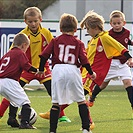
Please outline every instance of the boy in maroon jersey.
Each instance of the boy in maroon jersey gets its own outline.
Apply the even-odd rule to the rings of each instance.
[[[53,104],[50,113],[50,133],[56,133],[56,132],[60,110],[60,106],[66,104],[70,105],[73,101],[78,103],[79,113],[81,118],[82,124],[83,133],[91,133],[90,126],[90,121],[88,117],[88,109],[85,100],[84,91],[82,83],[82,79],[80,71],[80,67],[82,66],[86,68],[89,74],[91,79],[94,80],[96,76],[94,72],[92,70],[86,56],[86,53],[84,45],[78,38],[74,37],[74,33],[76,32],[77,28],[77,24],[78,22],[75,16],[68,14],[65,13],[61,16],[60,21],[60,30],[63,34],[59,36],[52,40],[50,43],[44,50],[40,56],[41,59],[40,64],[39,70],[40,75],[42,73],[43,75],[44,67],[44,66],[47,60],[50,56],[52,53],[52,102]]]
[[[4,55],[0,61],[0,94],[9,100],[12,105],[16,107],[22,107],[21,111],[22,117],[21,122],[19,128],[22,129],[35,129],[35,127],[31,126],[29,123],[30,116],[31,110],[30,105],[30,101],[24,90],[20,85],[18,81],[23,70],[28,71],[37,72],[37,69],[30,65],[29,61],[25,54],[26,51],[29,46],[30,42],[27,36],[26,35],[21,33],[16,35],[13,42],[14,43],[13,47],[9,52]],[[17,121],[14,115],[14,118],[12,118],[13,121]]]
[[[127,60],[127,58],[123,55],[117,57],[113,57],[110,68],[106,77],[104,81],[100,87],[97,86],[93,91],[89,101],[89,106],[93,106],[94,102],[94,101],[96,97],[99,93],[100,92],[104,89],[105,89],[108,84],[109,84],[110,80],[120,78],[122,81],[127,92],[128,98],[131,105],[133,111],[133,94],[132,77],[130,67],[126,64]],[[122,44],[127,48],[128,48],[128,45],[133,45],[130,39],[129,40],[130,32],[128,29],[124,28],[125,23],[126,24],[125,20],[125,16],[121,11],[115,10],[110,14],[110,24],[112,27],[113,28],[109,30],[109,35],[111,36]]]

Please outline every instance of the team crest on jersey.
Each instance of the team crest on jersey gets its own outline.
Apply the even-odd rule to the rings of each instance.
[[[127,45],[128,42],[128,38],[124,38],[126,39],[124,40]]]
[[[102,52],[103,50],[103,46],[99,45],[97,48],[98,53],[99,52]]]

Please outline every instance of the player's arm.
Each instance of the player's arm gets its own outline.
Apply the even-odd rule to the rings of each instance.
[[[42,72],[44,71],[44,67],[51,54],[52,54],[53,46],[54,43],[52,42],[55,40],[51,39],[53,40],[49,43],[50,44],[46,46],[46,47],[40,55],[39,54],[40,60],[39,71]]]
[[[132,57],[127,50],[126,53],[125,51],[123,55],[128,59],[132,58]]]
[[[34,67],[32,65],[28,71],[37,72],[39,70]]]
[[[42,56],[40,56],[40,60],[39,71],[43,72],[44,71],[44,67],[48,59],[47,59]]]
[[[128,45],[132,45],[133,47],[133,40],[132,42],[129,38],[128,43]]]
[[[45,75],[44,71],[44,67],[48,59],[47,59],[40,55],[40,60],[39,71],[38,69],[36,75],[40,75],[38,76],[41,77]]]
[[[127,62],[128,66],[133,67],[133,59],[131,55],[130,55],[128,51],[126,51],[126,53],[125,51],[123,55],[127,58]]]

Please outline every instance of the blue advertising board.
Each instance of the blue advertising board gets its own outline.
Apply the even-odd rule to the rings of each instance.
[[[16,34],[22,30],[22,28],[0,28],[0,52],[1,58],[9,49],[9,48],[11,45],[13,41],[15,34]]]

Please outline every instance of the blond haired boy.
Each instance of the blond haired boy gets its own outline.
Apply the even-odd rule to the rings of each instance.
[[[87,56],[89,61],[92,68],[96,73],[97,74],[97,78],[93,81],[90,79],[85,69],[83,69],[82,74],[84,85],[84,89],[91,95],[91,99],[93,99],[93,94],[92,96],[93,89],[100,89],[100,87],[106,76],[109,70],[111,64],[112,58],[118,56],[123,55],[125,56],[127,60],[127,64],[130,66],[133,66],[133,61],[131,55],[127,52],[129,52],[126,47],[125,47],[120,43],[110,36],[107,31],[104,31],[104,22],[105,22],[104,18],[100,15],[93,11],[89,11],[85,16],[81,22],[80,24],[81,28],[86,28],[87,30],[87,31],[92,38],[88,44],[87,51]],[[91,104],[90,105],[91,107]]]
[[[110,68],[106,77],[104,80],[104,81],[100,87],[100,89],[98,88],[94,89],[92,95],[93,98],[90,98],[90,102],[92,106],[95,99],[95,98],[99,93],[101,90],[105,89],[108,84],[109,84],[110,80],[118,79],[122,80],[124,86],[127,92],[128,98],[131,105],[133,111],[133,91],[132,80],[132,76],[130,68],[127,64],[127,58],[123,55],[119,55],[121,56],[113,57],[113,58],[111,62]],[[124,27],[126,23],[125,18],[125,14],[118,10],[115,10],[111,12],[110,17],[110,24],[112,28],[109,31],[109,35],[111,36],[118,41],[124,46],[127,48],[128,48],[128,45],[133,45],[133,44],[130,39],[130,31]]]

